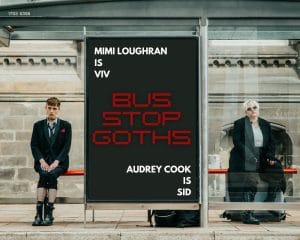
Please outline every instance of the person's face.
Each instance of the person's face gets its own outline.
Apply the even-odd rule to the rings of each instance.
[[[258,106],[254,105],[249,105],[247,109],[246,110],[246,115],[250,118],[254,118],[258,117],[259,113],[259,111]]]
[[[48,120],[52,121],[56,119],[58,116],[58,112],[59,114],[60,108],[57,106],[51,106],[46,104],[45,110],[46,108],[46,113]]]

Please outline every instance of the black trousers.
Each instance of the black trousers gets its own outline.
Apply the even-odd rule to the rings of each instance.
[[[269,159],[275,162],[273,165],[268,164],[267,159],[267,157],[262,154],[262,148],[255,148],[254,155],[255,153],[256,158],[260,160],[258,172],[259,172],[259,176],[261,180],[268,183],[268,192],[277,192],[281,190],[284,194],[285,191],[286,185],[284,174],[283,167],[280,161],[276,159]]]
[[[57,181],[58,177],[62,175],[65,171],[63,168],[59,167],[58,167],[51,171],[50,172],[42,170],[40,166],[39,165],[38,171],[39,175],[39,179],[37,187],[40,188],[53,189],[57,189]]]
[[[257,191],[257,186],[260,178],[259,173],[255,172],[228,172],[227,178],[228,194],[229,192],[230,201],[235,202],[242,202],[245,200],[244,193],[251,193],[252,196],[256,196],[255,195]]]
[[[257,186],[260,179],[268,184],[268,192],[273,193],[271,192],[275,192],[282,191],[284,194],[286,187],[286,183],[284,175],[283,168],[279,160],[275,160],[275,165],[265,165],[262,169],[258,169],[257,172],[228,172],[227,178],[229,196],[231,201],[239,202],[244,200],[244,193],[248,193],[255,197],[257,190]]]
[[[259,174],[261,179],[262,180],[268,183],[269,187],[268,191],[270,192],[274,191],[276,192],[281,191],[284,193],[286,189],[286,182],[282,165],[280,161],[279,160],[275,160],[275,164],[274,165],[270,165],[261,170]]]

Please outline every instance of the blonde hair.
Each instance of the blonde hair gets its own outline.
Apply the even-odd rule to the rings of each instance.
[[[256,108],[259,109],[259,105],[257,101],[251,99],[247,99],[249,100],[246,100],[243,104],[244,111],[247,111],[247,108],[254,106],[258,107]]]

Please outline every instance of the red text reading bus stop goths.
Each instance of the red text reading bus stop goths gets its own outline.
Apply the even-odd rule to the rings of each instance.
[[[93,136],[93,143],[97,145],[105,145],[109,144],[124,145],[130,144],[136,137],[139,144],[144,144],[146,139],[150,140],[152,144],[156,144],[159,142],[163,141],[170,145],[191,145],[191,139],[190,135],[191,131],[186,129],[176,129],[168,130],[163,134],[158,134],[154,127],[165,126],[170,122],[175,122],[180,120],[181,116],[181,112],[175,111],[154,111],[163,108],[170,109],[172,105],[171,99],[171,93],[167,92],[159,92],[147,93],[146,102],[138,103],[136,93],[125,92],[121,93],[116,93],[112,93],[112,107],[115,109],[125,109],[128,111],[108,111],[102,112],[102,126],[106,128],[113,127],[118,127],[124,125],[132,127],[134,126],[143,127],[147,127],[144,129],[122,130],[105,130],[103,129],[94,131]],[[138,111],[146,109],[149,111]]]

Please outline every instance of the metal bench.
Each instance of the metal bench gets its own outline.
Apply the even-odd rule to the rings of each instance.
[[[208,172],[210,174],[226,174],[228,171],[228,169],[222,168],[223,169],[219,168],[221,169],[209,169]],[[297,168],[285,168],[284,171],[285,174],[297,174]]]
[[[36,202],[36,197],[29,197],[15,198],[11,197],[5,198],[7,197],[3,197],[1,198],[0,199],[0,204],[35,204]],[[84,197],[57,197],[56,199],[56,203],[79,204],[83,204],[84,202]],[[82,169],[70,169],[61,176],[83,176],[84,174],[84,170]]]
[[[11,198],[0,198],[0,204],[32,204],[36,203],[36,197],[24,198],[15,198],[9,197]],[[84,204],[84,197],[58,197],[57,196],[56,203],[80,204]],[[84,176],[84,170],[82,169],[70,169],[61,176]],[[210,174],[226,174],[229,170],[224,168],[222,169],[209,169],[208,172]],[[296,174],[297,172],[297,168],[285,168],[284,171],[287,174]]]

